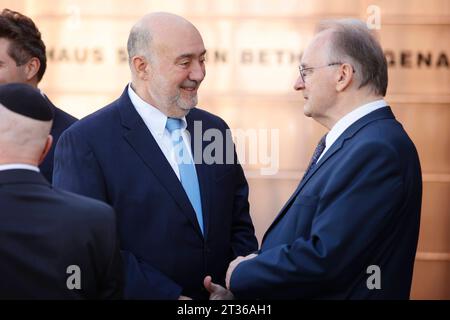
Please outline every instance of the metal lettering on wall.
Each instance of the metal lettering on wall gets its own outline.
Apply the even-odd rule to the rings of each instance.
[[[281,48],[275,48],[256,50],[250,49],[244,49],[239,53],[235,55],[236,61],[232,61],[230,52],[226,49],[213,49],[208,50],[206,57],[207,62],[214,65],[235,63],[239,65],[258,65],[261,67],[273,67],[288,64],[297,66],[303,53],[288,50]],[[128,61],[127,49],[123,47],[116,49],[101,47],[86,47],[62,48],[52,47],[47,50],[47,56],[49,61],[55,63],[97,64],[109,63],[106,60],[107,53],[111,49],[115,52],[115,62],[119,64],[126,64]],[[435,52],[429,51],[394,50],[388,49],[384,51],[389,67],[437,69],[444,68],[450,69],[449,60],[449,56],[446,51]]]

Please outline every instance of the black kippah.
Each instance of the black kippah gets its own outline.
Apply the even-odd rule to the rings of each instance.
[[[0,85],[0,104],[13,112],[36,120],[49,121],[53,119],[53,109],[49,103],[39,90],[36,89],[29,85],[20,83],[9,83],[11,84]]]

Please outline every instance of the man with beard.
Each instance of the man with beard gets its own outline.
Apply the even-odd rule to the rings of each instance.
[[[181,17],[166,13],[155,13],[144,16],[131,30],[128,41],[128,51],[132,80],[118,100],[80,121],[62,136],[56,150],[54,180],[55,186],[102,200],[114,207],[117,213],[120,241],[126,272],[125,297],[133,299],[196,299],[209,298],[201,282],[208,273],[223,285],[228,264],[237,256],[249,254],[258,247],[249,213],[248,185],[232,147],[231,163],[197,161],[207,146],[202,139],[205,130],[213,129],[220,132],[224,138],[223,149],[215,152],[225,154],[225,138],[230,136],[227,124],[220,118],[197,108],[197,91],[205,75],[205,49],[201,35],[190,22]],[[194,130],[194,123],[200,126],[200,130]],[[200,139],[200,146],[193,143]]]

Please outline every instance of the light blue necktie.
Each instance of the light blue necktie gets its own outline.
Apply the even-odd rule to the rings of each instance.
[[[202,234],[204,234],[203,218],[200,192],[197,174],[194,164],[181,135],[182,119],[172,118],[167,119],[166,127],[171,135],[171,137],[179,170],[181,182],[184,189],[195,211]]]

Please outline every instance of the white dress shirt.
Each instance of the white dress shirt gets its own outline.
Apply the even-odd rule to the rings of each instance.
[[[36,166],[31,165],[27,164],[13,163],[11,164],[6,164],[0,165],[0,171],[12,170],[19,169],[32,170],[30,171],[40,172],[39,168]]]
[[[166,124],[168,117],[158,109],[141,99],[132,88],[130,83],[128,87],[128,94],[133,105],[142,119],[169,163],[177,176],[180,180],[180,175],[172,140],[169,132],[166,128]],[[190,144],[190,139],[186,132],[187,123],[185,117],[181,118],[183,127],[182,128],[182,135],[185,145],[186,145],[192,160],[192,154]]]
[[[361,118],[376,110],[387,106],[387,103],[382,99],[380,100],[374,101],[359,107],[349,113],[340,119],[332,128],[329,132],[326,137],[326,146],[324,150],[317,161],[317,164],[323,156],[331,147],[335,141],[339,138],[342,133],[354,123]]]

